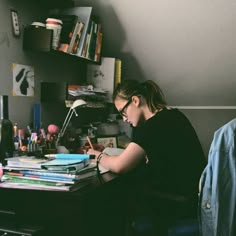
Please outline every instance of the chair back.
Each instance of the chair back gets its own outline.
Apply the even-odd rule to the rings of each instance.
[[[229,122],[217,130],[214,134],[209,153],[207,166],[203,172],[201,177],[199,201],[199,208],[200,232],[202,236],[236,236],[236,146],[235,148],[236,140],[236,119],[234,119]]]

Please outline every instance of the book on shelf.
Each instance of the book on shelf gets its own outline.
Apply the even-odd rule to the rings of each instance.
[[[102,57],[101,59],[101,63],[100,65],[96,64],[88,64],[87,67],[87,82],[88,84],[92,84],[95,88],[100,89],[107,91],[107,102],[112,102],[112,96],[114,89],[114,88],[117,83],[117,81],[121,82],[121,60],[116,58],[108,57]]]
[[[93,17],[92,22],[93,25],[91,35],[90,41],[87,53],[87,58],[92,59],[90,60],[95,60],[96,43],[98,35],[98,30],[100,25],[101,26],[101,22],[100,24],[98,18]],[[101,27],[100,28],[101,31]]]
[[[102,28],[101,23],[98,23],[97,32],[96,42],[95,46],[95,50],[94,59],[96,62],[100,62],[101,58],[102,41],[103,37]]]
[[[94,22],[90,19],[87,32],[86,34],[85,41],[83,46],[82,57],[88,58],[88,55],[87,55],[90,42],[92,32],[93,28],[93,24]]]
[[[92,16],[90,20],[90,21],[87,33],[86,38],[85,44],[83,50],[83,55],[84,57],[89,59],[94,60],[94,58],[96,47],[96,41],[98,30],[98,21],[99,23],[98,17]]]
[[[82,56],[84,46],[87,33],[91,16],[92,12],[92,7],[72,7],[74,8],[69,8],[60,10],[61,12],[61,14],[70,14],[78,16],[78,21],[83,22],[84,24],[79,43],[78,48],[76,55],[78,56]]]
[[[122,64],[122,61],[120,59],[116,59],[115,64],[115,75],[114,88],[116,88],[116,87],[121,81]]]
[[[79,48],[79,44],[81,39],[82,32],[84,27],[84,23],[80,22],[80,27],[77,32],[74,43],[72,47],[72,49],[71,53],[73,54],[77,54],[78,48]]]
[[[72,34],[71,38],[67,51],[67,53],[71,53],[75,54],[77,50],[79,44],[83,29],[84,25],[84,23],[79,21],[76,24],[76,25]]]

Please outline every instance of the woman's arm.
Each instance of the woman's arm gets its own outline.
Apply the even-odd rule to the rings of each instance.
[[[135,143],[131,142],[123,152],[118,156],[109,156],[105,154],[102,154],[102,156],[99,162],[99,164],[103,166],[105,168],[115,173],[119,174],[128,172],[133,169],[146,158],[146,156],[145,152],[140,146]],[[96,155],[96,159],[98,157],[101,152],[90,149],[89,149],[87,153],[92,155]]]

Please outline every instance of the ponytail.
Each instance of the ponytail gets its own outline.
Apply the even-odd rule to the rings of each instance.
[[[139,81],[133,80],[126,80],[123,82],[118,84],[113,94],[113,101],[118,97],[125,100],[129,100],[132,96],[136,95],[140,95],[145,99],[148,106],[151,112],[155,112],[157,110],[165,107],[166,103],[163,92],[157,84],[151,80],[148,80],[142,83],[137,82]]]
[[[140,84],[142,91],[141,95],[146,99],[146,102],[150,110],[150,111],[155,112],[156,110],[164,108],[166,105],[166,103],[163,92],[157,84],[151,80],[148,80]]]

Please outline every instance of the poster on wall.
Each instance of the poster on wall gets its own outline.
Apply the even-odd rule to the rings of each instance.
[[[30,66],[13,63],[12,65],[13,81],[13,96],[34,96],[35,83],[34,80],[34,68]]]

